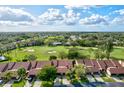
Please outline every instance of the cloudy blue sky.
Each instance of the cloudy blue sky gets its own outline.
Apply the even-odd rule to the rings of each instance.
[[[19,32],[24,31],[34,31],[32,32],[39,31],[76,31],[89,32],[87,31],[94,32],[98,31],[96,32],[110,31],[114,32],[117,31],[121,32],[124,31],[124,5],[107,5],[103,6],[99,5],[75,5],[72,6],[68,5],[32,5],[23,6],[17,5],[15,6],[0,6],[0,32],[3,32],[8,31],[6,32],[13,31]]]

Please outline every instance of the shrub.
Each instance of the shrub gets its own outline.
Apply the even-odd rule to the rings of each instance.
[[[53,82],[51,81],[42,81],[42,86],[45,87],[52,87],[53,86]]]
[[[55,56],[51,56],[50,55],[49,60],[54,60],[58,58]]]

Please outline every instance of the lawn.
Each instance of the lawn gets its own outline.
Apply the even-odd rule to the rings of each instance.
[[[106,82],[117,82],[115,80],[110,77],[104,76],[106,77],[102,77],[102,79]]]
[[[24,87],[24,86],[26,82],[26,80],[22,80],[18,82],[14,82],[12,85],[12,87]]]
[[[21,61],[25,56],[26,55],[33,54],[37,56],[37,60],[44,60],[48,61],[49,60],[49,56],[51,55],[55,55],[58,56],[59,52],[63,52],[63,51],[67,53],[68,53],[69,48],[73,48],[72,47],[66,46],[60,46],[52,47],[48,46],[50,47],[46,46],[35,46],[31,47],[27,47],[19,49],[16,49],[11,51],[7,54],[4,54],[10,57],[12,62]],[[111,57],[118,59],[124,59],[124,48],[122,47],[115,47],[112,53],[111,52]],[[91,58],[94,58],[94,56],[93,52],[91,52],[89,51],[89,47],[83,47],[77,46],[77,49],[78,47],[80,53],[83,55],[87,56]],[[92,48],[94,49],[93,46]]]

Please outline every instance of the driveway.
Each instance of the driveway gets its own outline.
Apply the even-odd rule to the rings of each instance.
[[[61,86],[61,77],[58,76],[54,81],[54,86],[56,87]]]
[[[92,75],[87,75],[87,80],[88,78],[89,82],[96,82],[96,81]]]
[[[33,84],[29,83],[28,79],[24,87],[31,87],[32,85]]]
[[[99,82],[104,82],[104,80],[99,76],[101,75],[94,75],[94,76],[98,83]]]
[[[34,83],[34,86],[32,87],[40,87],[41,85],[41,81],[40,80],[36,80]]]
[[[120,80],[120,78],[115,76],[111,77],[117,82],[122,82],[124,81]]]
[[[62,81],[64,83],[62,84],[68,87],[72,87],[74,86],[70,83],[69,79],[68,81],[64,75]]]
[[[11,87],[11,85],[12,85],[14,81],[12,80],[10,80],[10,81],[6,83],[3,87]]]

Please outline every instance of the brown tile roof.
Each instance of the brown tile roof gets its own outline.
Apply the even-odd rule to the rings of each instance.
[[[38,69],[31,69],[28,74],[28,76],[36,76],[40,70]]]
[[[40,61],[42,62],[37,62],[37,64],[36,68],[43,68],[44,66],[51,65],[51,63],[47,61]]]
[[[68,60],[60,60],[56,61],[53,61],[50,63],[57,67],[62,66],[68,67],[71,68],[72,66],[72,62]]]
[[[32,61],[31,64],[31,69],[32,69],[36,68],[37,64],[37,62],[36,61]]]
[[[78,64],[84,64],[83,60],[78,60],[78,62],[77,60]]]
[[[116,60],[112,60],[112,61],[116,66],[117,67],[122,67],[122,65]]]
[[[4,72],[7,68],[7,65],[9,64],[4,63],[2,64],[0,64],[0,72]]]
[[[58,73],[62,74],[67,72],[68,70],[68,68],[66,67],[62,67],[64,66],[60,67],[61,66],[58,67],[57,68],[57,73]]]
[[[104,60],[104,61],[108,68],[109,67],[115,67],[115,63],[114,65],[110,60]]]
[[[12,62],[8,64],[8,70],[11,70],[16,63],[14,62]]]
[[[57,60],[52,60],[51,62],[51,66],[52,65],[56,67],[57,67]]]
[[[98,60],[91,60],[94,66],[94,67],[99,68],[100,68],[100,64],[96,61]]]
[[[88,72],[86,73],[93,73],[101,71],[100,70],[100,68],[90,67],[88,67],[86,71]]]
[[[93,67],[93,62],[92,64],[91,60],[86,60],[85,58],[84,63],[86,67]]]
[[[110,68],[107,70],[109,70],[111,74],[124,74],[124,68]]]
[[[105,70],[106,69],[106,65],[103,60],[98,60],[98,62],[100,65],[101,69]]]
[[[29,62],[18,62],[13,66],[12,70],[16,70],[20,68],[24,68],[28,71],[31,66],[31,63]]]

